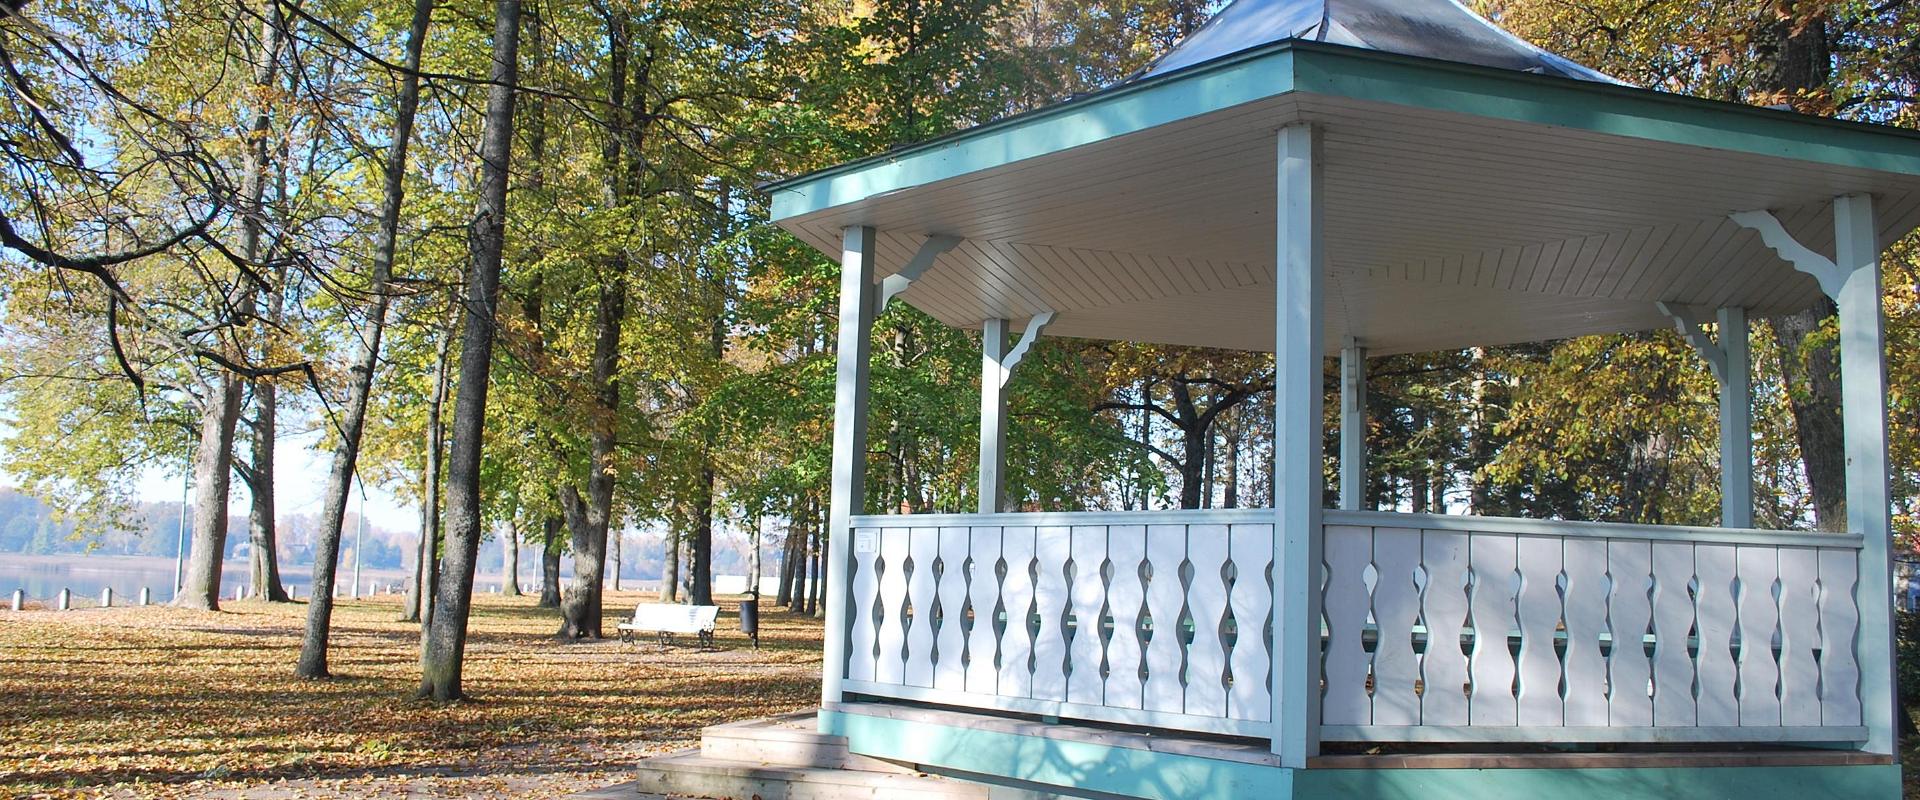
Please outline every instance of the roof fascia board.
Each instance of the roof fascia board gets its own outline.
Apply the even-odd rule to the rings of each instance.
[[[1274,46],[1165,76],[961,132],[911,148],[767,186],[772,195],[772,219],[778,221],[1055,152],[1083,146],[1289,92],[1293,73],[1291,47]]]
[[[765,186],[772,195],[771,220],[779,221],[1104,140],[1294,91],[1421,108],[1888,173],[1920,176],[1920,133],[1885,126],[1816,117],[1694,97],[1297,40],[1288,40],[959,132],[893,152],[832,167]]]

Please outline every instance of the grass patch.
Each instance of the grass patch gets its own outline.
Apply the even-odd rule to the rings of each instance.
[[[605,641],[561,644],[556,612],[533,608],[534,599],[482,595],[476,598],[463,675],[469,701],[440,705],[410,699],[418,682],[418,626],[399,622],[399,597],[343,600],[336,607],[330,664],[335,678],[314,682],[293,676],[306,604],[230,602],[217,614],[159,607],[25,612],[0,615],[0,795],[95,796],[108,792],[164,797],[209,794],[252,797],[367,794],[370,785],[428,794],[481,792],[498,796],[545,796],[612,783],[637,757],[693,744],[702,726],[800,709],[817,703],[821,628],[817,620],[763,610],[761,650],[737,632],[736,599],[724,599],[715,652],[700,652],[687,637],[675,647]],[[608,594],[606,631],[643,596],[636,593]]]

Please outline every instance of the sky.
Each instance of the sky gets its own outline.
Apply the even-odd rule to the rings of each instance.
[[[282,517],[305,514],[318,515],[332,455],[316,449],[321,433],[316,429],[296,433],[283,431],[278,441],[274,460],[277,513]],[[392,531],[412,531],[418,528],[418,509],[410,503],[403,503],[376,485],[366,484],[365,513],[369,526]],[[179,503],[182,497],[184,480],[179,474],[161,467],[149,467],[140,477],[136,489],[140,501]],[[243,514],[249,500],[245,484],[235,478],[229,506]],[[348,508],[349,513],[359,510],[359,500],[357,488]],[[237,448],[245,446],[243,442],[236,442]]]

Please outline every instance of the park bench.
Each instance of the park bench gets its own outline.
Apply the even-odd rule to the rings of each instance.
[[[670,645],[672,634],[696,634],[702,648],[711,648],[719,606],[651,603],[638,603],[631,618],[617,625],[622,641],[632,642],[636,633],[655,633],[661,645]]]

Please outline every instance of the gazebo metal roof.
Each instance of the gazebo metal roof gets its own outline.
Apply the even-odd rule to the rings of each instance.
[[[1236,0],[1143,72],[1146,77],[1164,74],[1252,48],[1288,39],[1317,41],[1394,53],[1570,78],[1618,83],[1616,79],[1531,45],[1452,0]]]
[[[1800,309],[1820,295],[1815,281],[1788,266],[1727,214],[1762,208],[1775,211],[1789,232],[1815,248],[1832,245],[1832,197],[1852,193],[1875,194],[1882,242],[1920,226],[1920,137],[1911,132],[1625,87],[1532,48],[1448,50],[1451,61],[1386,50],[1417,48],[1348,12],[1386,4],[1338,0],[1329,19],[1374,49],[1295,38],[1234,50],[1267,34],[1229,35],[1232,21],[1301,5],[1242,2],[1141,77],[1099,93],[772,185],[774,221],[823,252],[838,253],[843,228],[864,224],[879,230],[878,275],[901,270],[930,234],[961,237],[900,298],[948,324],[963,327],[1056,311],[1049,334],[1271,351],[1275,254],[1275,130],[1304,120],[1322,130],[1328,269],[1326,343],[1354,334],[1380,355],[1664,327],[1656,302],[1745,307],[1757,316]],[[1541,60],[1538,71],[1494,59],[1502,54]]]

